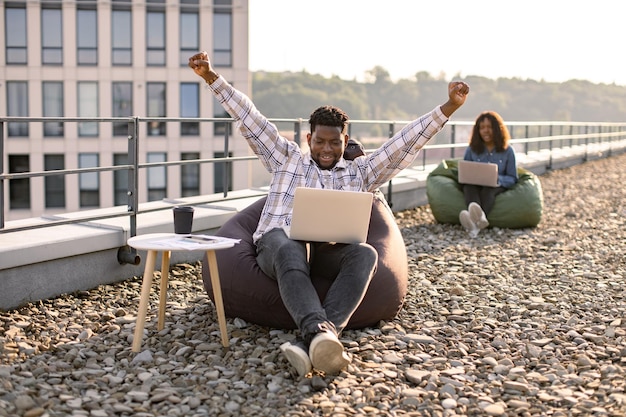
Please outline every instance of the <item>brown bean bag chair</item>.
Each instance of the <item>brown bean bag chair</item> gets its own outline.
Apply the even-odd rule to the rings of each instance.
[[[266,276],[256,264],[256,248],[252,241],[252,235],[257,225],[266,198],[262,198],[237,214],[223,225],[216,234],[230,238],[241,239],[240,243],[229,249],[216,251],[226,316],[234,319],[238,317],[248,322],[275,328],[294,329],[296,325],[283,304],[276,281]],[[349,322],[347,328],[363,328],[377,325],[379,321],[392,319],[401,308],[407,291],[408,273],[407,255],[403,238],[392,213],[385,201],[375,194],[367,241],[378,251],[379,257],[378,267],[363,301]],[[325,277],[313,270],[312,275],[313,283],[322,299],[328,290],[334,277]],[[210,276],[205,255],[202,269],[204,286],[210,297],[214,301]]]

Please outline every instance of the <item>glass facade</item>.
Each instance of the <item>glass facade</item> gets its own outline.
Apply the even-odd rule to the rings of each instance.
[[[166,101],[166,84],[159,82],[147,83],[147,117],[165,117]],[[165,135],[166,131],[166,126],[165,122],[154,121],[148,123],[148,135],[155,136]]]
[[[161,8],[155,8],[151,5],[146,14],[146,45],[147,49],[146,54],[146,64],[150,66],[164,66],[166,63],[166,26],[165,11]]]
[[[62,10],[59,6],[58,8],[43,8],[41,11],[41,33],[42,55],[42,64],[47,65],[62,65],[63,63],[62,14]]]
[[[99,113],[98,110],[98,82],[83,81],[78,83],[78,90],[77,94],[78,102],[78,117],[97,117]],[[80,122],[78,128],[79,132],[79,136],[97,136],[99,131],[99,127],[97,122]]]
[[[132,65],[132,11],[128,9],[116,9],[114,8],[111,13],[111,42],[112,48],[111,57],[112,65],[117,66],[128,66]]]
[[[167,171],[165,166],[159,166],[155,167],[151,167],[147,168],[148,199],[148,201],[157,201],[166,198],[167,184]],[[149,152],[147,155],[147,162],[151,163],[166,162],[166,154],[159,152]]]
[[[98,61],[98,51],[97,47],[98,43],[97,32],[97,11],[94,9],[77,9],[77,65],[97,65]]]
[[[212,63],[216,66],[222,66],[227,67],[232,66],[232,12],[228,11],[216,11],[213,17],[213,35],[214,43],[213,48]]]
[[[128,117],[132,116],[132,82],[112,82],[112,117]],[[129,134],[128,129],[128,122],[113,122],[113,136],[126,136]]]
[[[25,5],[7,5],[5,9],[5,42],[6,46],[5,55],[6,63],[23,65],[27,64],[27,34],[26,11]]]
[[[199,38],[200,38],[199,31],[199,14],[197,10],[190,9],[188,8],[182,8],[180,14],[180,26],[179,30],[180,44],[180,66],[187,66],[189,57],[200,51]]]
[[[114,178],[114,205],[119,206],[128,204],[128,170],[119,170],[113,172]],[[113,163],[115,166],[124,165],[128,164],[128,154],[113,154]]]
[[[196,196],[200,194],[200,164],[188,164],[181,166],[181,197]],[[196,152],[181,153],[181,160],[194,160],[200,158],[200,154]]]
[[[100,189],[99,182],[99,172],[88,172],[86,173],[80,173],[79,177],[80,207],[99,207],[100,203],[99,190]],[[79,168],[90,168],[99,166],[99,155],[96,153],[82,153],[78,155],[79,159]]]
[[[9,209],[28,209],[31,207],[30,188],[30,179],[26,178],[21,178],[17,179],[11,179],[9,182]],[[29,155],[20,154],[8,155],[9,173],[21,173],[30,171],[30,162]]]
[[[48,81],[42,83],[43,115],[45,117],[64,117],[63,104],[63,82],[56,82]],[[43,127],[44,129],[44,136],[53,137],[62,137],[64,133],[64,127],[63,123],[54,121],[55,122],[45,122]]]
[[[186,117],[195,118],[199,117],[199,83],[181,83],[180,88],[180,117]],[[181,127],[180,132],[181,136],[199,135],[200,122],[181,122]]]
[[[65,175],[44,176],[45,198],[45,208],[64,208],[66,203],[65,196]],[[63,170],[65,167],[64,161],[66,157],[62,154],[48,154],[44,156],[44,171]]]
[[[26,117],[28,116],[28,83],[25,81],[7,81],[7,116]],[[27,122],[8,122],[8,136],[21,136],[25,137],[29,136],[29,126]]]

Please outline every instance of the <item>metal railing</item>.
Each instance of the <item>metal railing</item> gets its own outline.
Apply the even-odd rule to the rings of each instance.
[[[129,220],[130,236],[136,236],[138,214],[164,209],[156,208],[139,210],[139,197],[138,176],[139,170],[154,167],[181,166],[191,164],[213,164],[255,160],[256,156],[229,156],[229,146],[232,134],[228,126],[235,120],[228,118],[177,118],[135,117],[0,117],[0,209],[0,234],[127,216]],[[5,165],[6,156],[5,151],[7,123],[43,123],[47,122],[76,123],[92,122],[103,123],[125,122],[128,126],[128,164],[121,165],[42,171],[6,172]],[[7,207],[5,200],[5,188],[7,183],[12,180],[61,175],[108,172],[126,170],[128,174],[128,204],[125,212],[112,210],[108,213],[89,214],[77,218],[52,220],[44,223],[5,228],[5,214]],[[144,140],[140,134],[140,124],[149,122],[166,123],[177,122],[224,123],[226,127],[223,140],[224,158],[193,159],[139,164],[138,152],[140,140]],[[626,139],[626,123],[546,122],[508,122],[507,126],[513,138],[511,142],[517,149],[527,154],[534,151],[549,151],[551,159],[554,150],[581,145],[586,146]],[[425,146],[419,160],[415,162],[413,168],[424,169],[428,165],[440,162],[442,158],[460,158],[466,146],[474,122],[450,121],[436,139],[434,144]],[[352,120],[349,127],[349,134],[355,126],[380,125],[386,126],[389,138],[409,121],[367,120]],[[303,127],[309,124],[301,119],[271,119],[275,124],[292,124],[294,141],[301,143]],[[224,169],[223,196],[195,203],[204,204],[233,199],[228,193],[229,169]],[[387,139],[383,138],[363,140],[368,152]],[[388,189],[390,198],[391,182]]]

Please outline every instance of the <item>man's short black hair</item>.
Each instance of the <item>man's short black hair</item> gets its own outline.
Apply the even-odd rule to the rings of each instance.
[[[318,108],[310,115],[309,122],[311,134],[314,132],[317,125],[339,127],[341,128],[342,132],[346,129],[349,118],[345,112],[337,107],[326,105]]]

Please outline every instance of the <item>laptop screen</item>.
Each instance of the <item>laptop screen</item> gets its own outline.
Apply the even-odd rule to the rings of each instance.
[[[300,187],[296,188],[292,219],[289,235],[291,239],[314,242],[361,243],[366,242],[373,200],[373,193],[363,192],[323,189]]]

